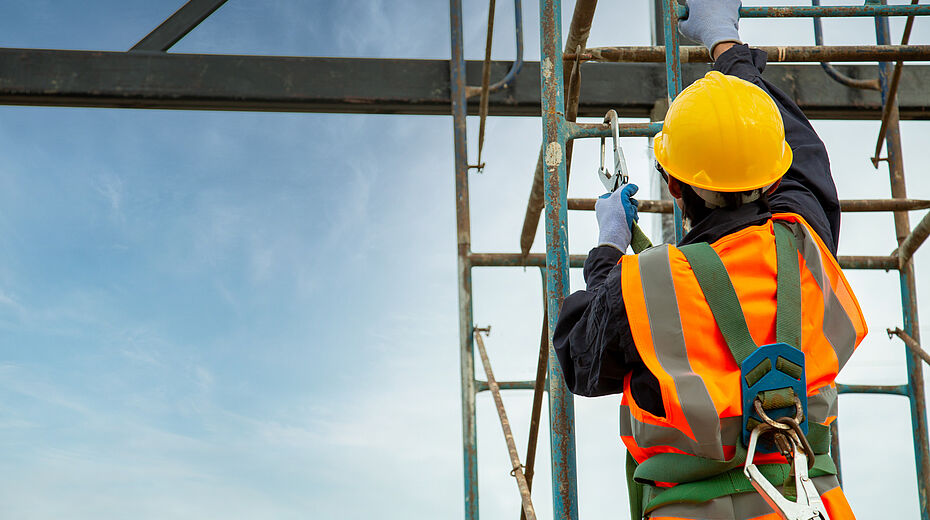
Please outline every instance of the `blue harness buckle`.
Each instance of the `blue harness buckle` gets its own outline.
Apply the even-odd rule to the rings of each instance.
[[[782,417],[795,418],[800,407],[802,418],[799,425],[804,434],[808,433],[806,377],[804,361],[805,357],[802,351],[786,343],[777,343],[761,346],[745,359],[741,365],[742,441],[748,447],[752,431],[759,425],[776,421]],[[781,451],[774,442],[760,439],[757,451],[761,453],[776,453]],[[765,408],[762,416],[756,409],[756,400],[761,402],[760,408]],[[789,401],[786,397],[791,395],[794,399]]]

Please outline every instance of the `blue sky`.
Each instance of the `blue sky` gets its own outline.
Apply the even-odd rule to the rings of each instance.
[[[267,518],[460,517],[462,512],[457,307],[451,118],[445,117],[283,114],[0,107],[0,445],[0,516],[12,518]],[[445,2],[324,2],[231,0],[173,49],[178,52],[425,58],[448,58],[448,14]],[[846,486],[860,517],[914,516],[916,502],[906,403],[901,398],[842,397]],[[126,50],[183,3],[178,0],[136,0],[84,2],[0,1],[0,46]],[[473,250],[515,252],[541,131],[537,118],[489,119],[485,174],[471,174]],[[500,379],[532,379],[541,313],[538,271],[515,269],[475,271],[475,320],[495,327],[487,345]],[[581,511],[586,518],[627,510],[614,397],[576,400]],[[847,383],[903,382],[902,346],[883,337],[884,327],[901,325],[895,274],[850,273],[873,332],[842,377]],[[867,159],[879,126],[874,122],[816,122],[829,150],[842,198],[887,197],[887,172],[874,173]],[[481,505],[484,516],[515,515],[519,503],[490,395],[478,396]],[[599,6],[590,45],[649,44],[647,1]],[[846,217],[840,253],[884,255],[894,247],[890,216]],[[743,38],[755,44],[811,44],[810,21],[743,22]],[[928,164],[926,123],[903,124],[912,197],[930,198],[930,185],[917,174]],[[596,142],[577,145],[572,196],[596,196]],[[483,55],[486,3],[466,1],[466,55],[473,60]],[[870,43],[871,21],[826,22],[827,43]],[[530,394],[520,391],[504,396],[519,445],[525,446]],[[571,250],[583,254],[595,238],[593,214],[571,213]],[[513,54],[511,5],[500,2],[494,56],[506,60]],[[537,5],[525,1],[527,59],[538,59]],[[547,463],[541,462],[534,498],[542,519],[551,517]],[[646,140],[625,142],[633,171],[646,172]],[[888,434],[886,460],[860,457]],[[476,154],[477,119],[470,120],[470,154]],[[927,30],[918,22],[912,41],[927,42]],[[548,447],[545,431],[539,440],[541,461]],[[583,287],[580,272],[572,272],[572,288]],[[918,271],[919,294],[930,294]],[[904,495],[891,506],[878,498]],[[918,252],[919,269],[930,267]]]

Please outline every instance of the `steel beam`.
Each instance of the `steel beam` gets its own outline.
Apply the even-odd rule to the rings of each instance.
[[[391,113],[421,115],[450,115],[451,96],[448,60],[403,60],[348,58],[320,58],[45,50],[0,48],[0,104],[21,105],[167,109],[358,113]],[[662,64],[587,63],[582,66],[583,76],[578,117],[599,117],[612,107],[625,117],[648,117],[656,101],[656,92],[665,92],[665,72]],[[879,92],[838,89],[817,65],[769,65],[763,75],[797,101],[808,117],[819,119],[880,119],[882,107]],[[490,116],[540,116],[539,63],[526,62],[511,87],[490,96]],[[930,83],[930,65],[905,65],[897,98],[901,119],[930,119],[930,100],[924,87]],[[853,65],[836,67],[851,77],[873,77],[875,66]],[[710,69],[704,64],[686,64],[682,68],[686,85]],[[467,62],[466,75],[476,81],[481,76],[481,61]],[[492,62],[492,76],[505,75],[512,62]],[[477,115],[478,103],[469,103],[468,112]]]
[[[165,52],[224,4],[227,0],[190,0],[129,50],[134,51],[148,51]]]

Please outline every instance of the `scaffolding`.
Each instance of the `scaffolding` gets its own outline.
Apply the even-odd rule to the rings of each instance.
[[[656,0],[665,41],[663,46],[586,48],[597,0],[577,0],[563,51],[560,0],[539,0],[541,48],[540,69],[543,138],[523,228],[520,253],[478,253],[471,251],[466,126],[467,96],[481,89],[466,86],[462,31],[462,0],[450,0],[451,42],[450,83],[454,129],[463,441],[465,519],[478,519],[476,393],[490,389],[500,417],[523,507],[521,518],[536,518],[530,495],[542,394],[548,392],[553,519],[576,520],[578,516],[573,402],[553,353],[552,336],[562,302],[569,292],[569,268],[583,266],[584,255],[568,255],[567,210],[593,210],[594,199],[567,199],[573,139],[610,137],[608,125],[575,122],[579,112],[581,67],[584,62],[652,62],[665,64],[665,94],[669,103],[683,88],[683,63],[710,62],[706,48],[679,45],[678,20],[687,17],[687,7],[676,0]],[[910,5],[887,5],[885,0],[869,0],[858,6],[823,6],[816,0],[809,6],[740,8],[741,18],[813,17],[816,46],[764,47],[771,62],[817,62],[831,80],[851,88],[881,92],[881,127],[872,159],[874,167],[887,163],[891,189],[891,199],[841,201],[842,212],[893,212],[897,249],[887,256],[838,256],[842,268],[899,271],[903,327],[886,330],[906,344],[907,383],[898,385],[837,385],[839,394],[865,393],[905,396],[909,400],[921,520],[930,520],[930,464],[924,383],[920,364],[922,359],[930,363],[930,357],[920,346],[915,276],[912,255],[930,234],[930,213],[912,230],[907,211],[930,208],[930,201],[908,199],[903,167],[898,94],[905,61],[930,60],[930,46],[908,45],[915,17],[930,15],[930,7],[913,0]],[[472,314],[472,268],[496,266],[538,267],[543,277],[545,305],[536,381],[496,381],[481,336],[488,330],[475,327]],[[499,392],[511,389],[535,389],[526,464],[521,463]],[[874,17],[876,45],[823,46],[820,19],[826,17]],[[878,60],[878,80],[850,77],[829,62]],[[638,211],[674,214],[675,242],[682,238],[681,216],[677,207],[667,200],[643,201]],[[662,122],[621,124],[620,137],[652,137],[662,128]],[[529,254],[542,213],[545,217],[546,254]],[[902,42],[892,44],[888,16],[907,16]],[[840,469],[837,421],[833,421],[831,455]],[[476,344],[488,381],[476,380],[474,359]],[[483,70],[488,70],[490,53],[488,49]],[[488,111],[481,109],[482,127]],[[480,103],[486,107],[487,93]]]
[[[577,0],[562,53],[561,0],[539,0],[541,61],[537,64],[522,61],[522,0],[514,0],[517,57],[510,63],[491,62],[489,48],[481,68],[482,86],[467,86],[462,27],[462,0],[450,0],[451,60],[412,60],[168,53],[172,47],[227,0],[191,0],[126,52],[0,48],[0,104],[11,105],[160,109],[443,115],[452,115],[454,135],[465,518],[478,519],[477,438],[475,396],[490,390],[498,409],[526,519],[535,517],[530,497],[543,395],[548,393],[554,519],[578,519],[572,398],[552,357],[551,336],[561,302],[568,292],[568,268],[583,266],[584,256],[567,254],[567,210],[593,210],[594,199],[566,199],[573,140],[609,136],[607,125],[576,123],[577,116],[601,116],[611,107],[626,115],[639,117],[653,114],[657,98],[671,100],[679,93],[688,71],[681,64],[708,62],[704,48],[679,45],[677,22],[687,11],[674,0],[655,0],[664,46],[586,48],[597,0]],[[887,329],[906,345],[907,383],[898,385],[838,385],[839,393],[868,393],[907,396],[910,407],[921,519],[930,520],[930,483],[925,391],[920,362],[930,357],[920,346],[913,254],[930,235],[930,212],[912,230],[907,211],[930,208],[930,201],[908,199],[904,176],[899,118],[930,118],[930,104],[921,86],[930,83],[930,67],[903,67],[905,61],[930,61],[930,46],[907,44],[915,16],[930,16],[930,5],[885,5],[884,1],[866,0],[864,5],[824,7],[816,0],[809,7],[743,7],[741,17],[811,17],[815,22],[815,46],[768,47],[769,62],[819,62],[817,70],[770,67],[773,81],[782,88],[789,77],[812,88],[791,93],[808,116],[882,119],[872,163],[888,166],[892,198],[883,200],[842,200],[842,212],[893,212],[898,249],[886,256],[839,256],[842,268],[899,271],[904,328]],[[543,135],[518,253],[483,253],[471,251],[468,172],[481,164],[468,164],[466,136],[466,115],[541,115]],[[539,268],[543,282],[544,314],[535,381],[496,381],[484,345],[483,330],[474,325],[472,311],[472,269],[498,266]],[[820,17],[875,17],[876,45],[823,46]],[[534,389],[527,454],[521,462],[500,396],[501,390]],[[586,73],[586,78],[622,86],[624,97],[593,89],[582,93],[581,72],[588,61],[605,64]],[[622,124],[622,137],[651,137],[662,128],[662,122]],[[862,79],[862,65],[839,68],[829,62],[878,61],[878,79]],[[671,215],[676,208],[668,200],[641,201],[640,211]],[[887,16],[907,16],[903,40],[892,44]],[[545,215],[546,254],[530,254],[541,214]],[[842,99],[831,94],[826,82],[837,82],[850,88]],[[485,368],[486,382],[475,377],[475,347]],[[635,62],[665,65],[661,68],[624,67]],[[513,81],[521,73],[540,77],[522,83]],[[866,100],[867,92],[880,92],[880,104]],[[665,92],[650,92],[651,84],[666,84]],[[480,96],[477,111],[466,102]],[[676,215],[676,236],[681,234],[680,215]],[[491,74],[503,78],[491,84]],[[839,457],[836,443],[831,455]]]

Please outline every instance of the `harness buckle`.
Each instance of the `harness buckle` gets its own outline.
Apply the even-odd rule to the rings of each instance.
[[[777,421],[784,417],[793,417],[805,435],[808,431],[807,414],[807,395],[804,352],[786,343],[776,343],[759,347],[741,363],[741,388],[743,437],[743,443],[748,446],[750,434],[759,424],[766,424],[771,428],[782,430],[789,429]],[[761,453],[775,453],[783,451],[768,438],[762,440],[757,450]]]
[[[743,438],[748,450],[743,472],[771,508],[784,520],[830,520],[819,494],[808,474],[815,461],[815,455],[807,437],[807,396],[804,352],[786,343],[776,343],[760,347],[741,363],[741,376],[743,411]],[[797,500],[793,502],[787,499],[767,480],[753,461],[756,453],[781,453],[789,462],[795,481]]]

